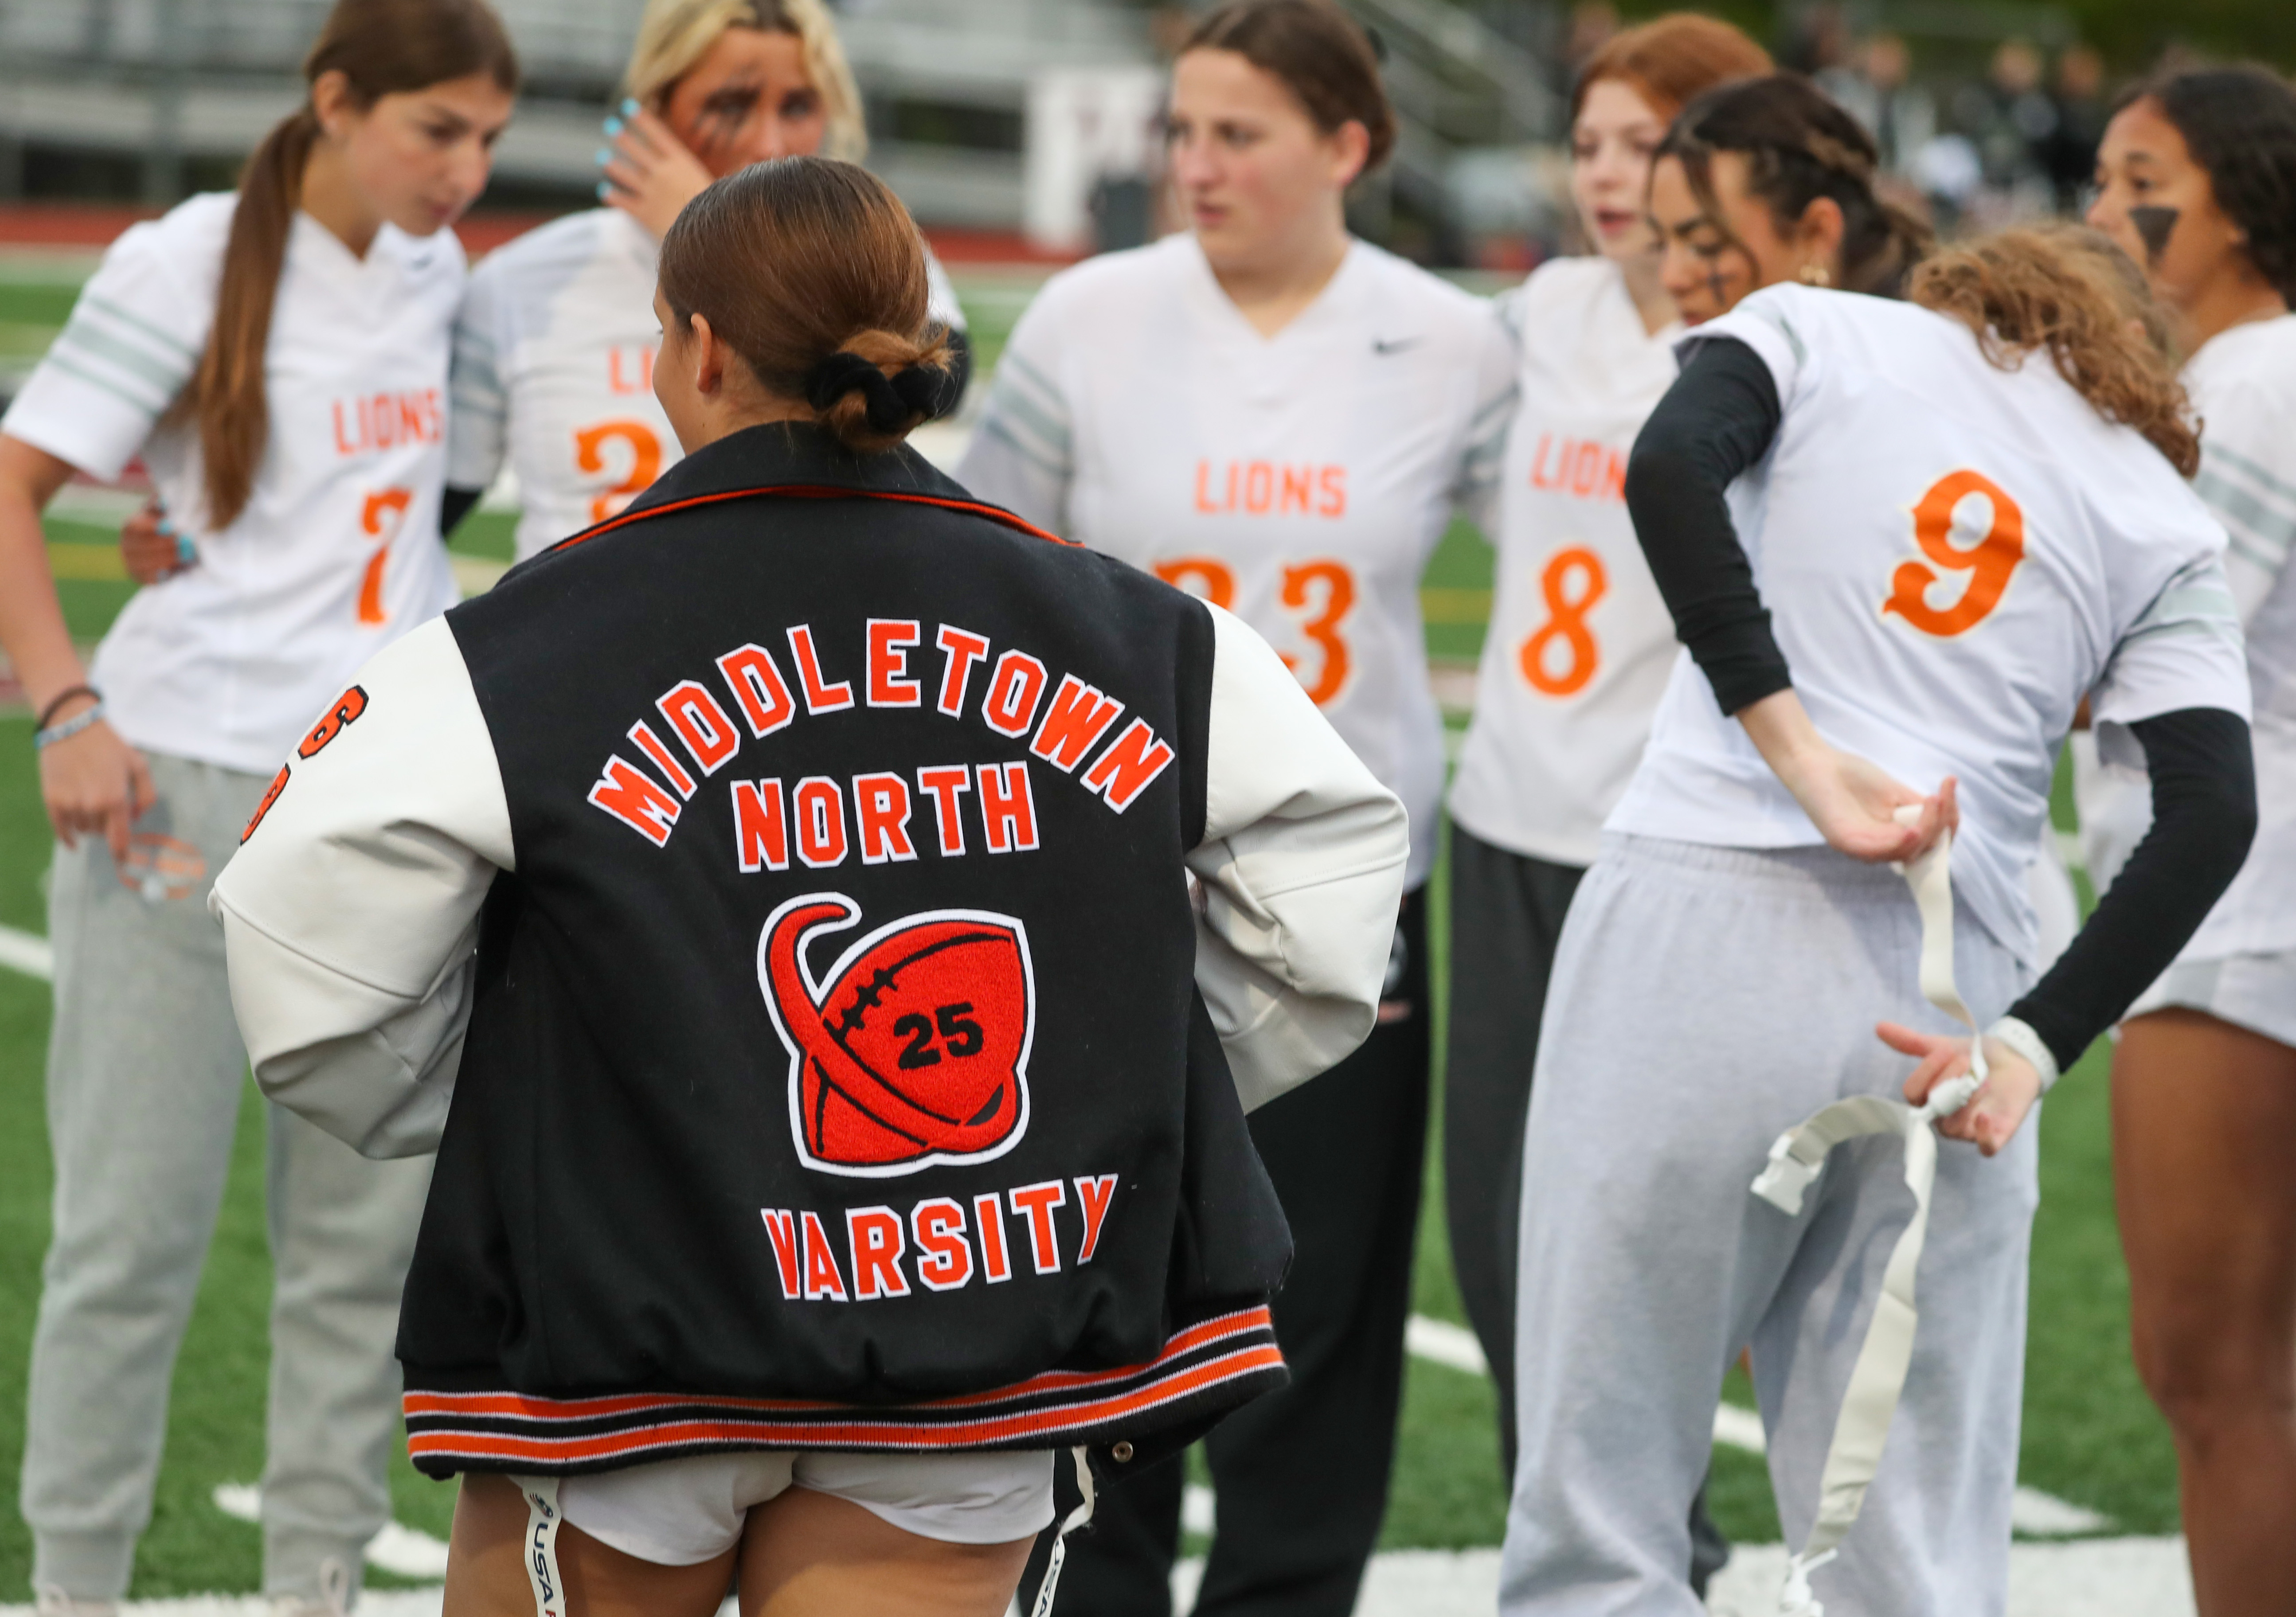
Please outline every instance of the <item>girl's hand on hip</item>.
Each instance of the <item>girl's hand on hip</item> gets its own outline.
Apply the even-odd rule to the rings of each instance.
[[[1989,1158],[2010,1142],[2041,1094],[2040,1077],[2025,1059],[1996,1039],[1987,1041],[1988,1078],[1970,1101],[1958,1111],[1937,1120],[1939,1132],[1948,1137],[1973,1143]],[[1895,1051],[1919,1057],[1919,1064],[1905,1082],[1904,1094],[1909,1104],[1923,1105],[1938,1086],[1966,1074],[1971,1069],[1969,1038],[1927,1034],[1898,1024],[1884,1022],[1877,1025],[1877,1036]]]
[[[1927,796],[1898,782],[1867,759],[1835,748],[1822,738],[1790,686],[1741,709],[1735,715],[1767,764],[1833,849],[1866,863],[1903,862],[1920,858],[1958,825],[1956,782],[1948,776],[1934,796]],[[1905,822],[1898,818],[1898,810],[1910,807],[1919,809]]]
[[[104,721],[97,721],[84,731],[43,748],[37,755],[43,800],[55,833],[67,848],[75,848],[81,834],[99,835],[108,842],[116,859],[126,858],[132,824],[157,800],[147,763]]]

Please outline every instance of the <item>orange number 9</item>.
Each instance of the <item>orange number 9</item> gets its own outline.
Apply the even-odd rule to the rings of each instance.
[[[1226,611],[1233,608],[1235,593],[1235,578],[1231,567],[1215,558],[1198,556],[1185,556],[1155,562],[1152,570],[1164,582],[1205,599]]]
[[[1915,628],[1937,636],[1956,636],[1981,621],[1997,608],[2023,554],[2024,536],[2021,507],[1998,485],[1975,471],[1954,471],[1932,485],[1913,509],[1915,537],[1921,552],[1939,570],[1967,573],[1967,582],[1957,602],[1941,610],[1929,605],[1928,590],[1939,580],[1939,572],[1919,561],[1905,561],[1894,570],[1891,592],[1880,609],[1885,616],[1894,612]],[[1973,495],[1985,497],[1991,508],[1990,522],[1976,545],[1964,549],[1951,541],[1955,511],[1962,500]]]
[[[628,446],[632,463],[627,474],[590,502],[590,516],[593,522],[602,521],[618,513],[636,494],[646,488],[660,472],[661,452],[658,437],[647,424],[635,420],[616,419],[575,431],[577,469],[586,474],[602,474],[607,471],[603,447],[610,440],[619,439]]]

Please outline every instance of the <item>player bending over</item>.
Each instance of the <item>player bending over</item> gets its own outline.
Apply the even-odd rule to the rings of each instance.
[[[1907,1210],[1896,1138],[1844,1145],[1792,1217],[1748,1193],[1777,1132],[1845,1096],[1925,1097],[1968,1066],[1968,1046],[1920,996],[1921,918],[1888,861],[1914,858],[1954,825],[1952,947],[1962,994],[1985,1026],[1991,1081],[1950,1120],[1937,1178],[1904,1397],[1855,1530],[1811,1585],[1824,1605],[1868,1615],[2002,1613],[2005,1603],[2036,1153],[2023,1119],[2040,1094],[2167,963],[2236,869],[2255,823],[2246,677],[2215,521],[2184,481],[2199,457],[2157,316],[2134,266],[2094,234],[2021,232],[1940,255],[1913,272],[1907,303],[1790,281],[1767,286],[1685,341],[1686,368],[1636,444],[1627,486],[1637,532],[1685,644],[1645,755],[1565,922],[1525,1143],[1520,1463],[1505,1555],[1501,1608],[1512,1616],[1584,1612],[1595,1588],[1618,1613],[1692,1613],[1682,1514],[1707,1464],[1715,1399],[1726,1366],[1750,1342],[1784,1528],[1807,1539],[1842,1397]],[[1845,215],[1824,176],[1856,170],[1815,91],[1785,77],[1710,92],[1676,128],[1736,131],[1711,164],[1705,224],[1718,278],[1751,240],[1821,282],[1841,276]],[[2161,812],[2156,828],[2069,952],[2036,984],[2025,872],[2044,831],[2053,762],[2083,694],[2103,726],[2149,767]],[[1796,210],[1764,199],[1797,172],[1819,193]]]

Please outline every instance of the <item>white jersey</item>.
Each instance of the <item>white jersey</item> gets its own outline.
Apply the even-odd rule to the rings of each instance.
[[[189,380],[208,340],[235,193],[199,195],[119,238],[80,296],[65,328],[0,423],[0,430],[108,481],[140,450],[168,513],[198,542],[199,564],[133,596],[98,649],[91,672],[113,726],[132,745],[253,773],[273,772],[311,720],[381,646],[452,604],[456,594],[439,530],[450,329],[464,281],[464,254],[451,230],[416,240],[384,224],[363,259],[307,214],[292,218],[264,361],[270,428],[249,504],[220,531],[208,523],[197,421],[161,417]]]
[[[1513,356],[1484,302],[1382,250],[1357,242],[1316,300],[1271,339],[1253,328],[1223,291],[1193,235],[1180,234],[1147,248],[1098,257],[1053,278],[1015,327],[958,480],[975,492],[1055,531],[1122,558],[1236,612],[1274,644],[1335,729],[1410,811],[1414,887],[1430,872],[1443,768],[1440,716],[1429,685],[1417,584],[1455,507],[1480,503],[1494,485],[1513,394]]]
[[[1680,325],[1649,333],[1616,266],[1602,257],[1553,260],[1498,302],[1499,316],[1520,346],[1520,404],[1508,436],[1496,517],[1497,575],[1492,616],[1482,654],[1475,710],[1450,792],[1453,817],[1484,841],[1544,860],[1584,866],[1595,859],[1603,821],[1620,799],[1640,758],[1677,647],[1672,622],[1640,550],[1624,498],[1625,463],[1642,424],[1679,373],[1672,345]]]
[[[2127,724],[2179,709],[2210,706],[2248,716],[2248,677],[2223,564],[2224,530],[2168,462],[2130,429],[2108,423],[2039,356],[2010,373],[1989,365],[1961,324],[1907,303],[1788,284],[1766,289],[1684,341],[1734,337],[1759,354],[1775,378],[1784,418],[1768,456],[1731,488],[1733,514],[1800,699],[1823,736],[1922,792],[1959,776],[1962,828],[1952,852],[1956,889],[1997,940],[2030,962],[2036,948],[2026,874],[2045,824],[2054,759],[2085,693],[2107,745],[2136,751]],[[1678,658],[1644,759],[1610,828],[1697,842],[1765,849],[1816,844],[1823,839],[1685,654]]]
[[[2228,531],[2226,571],[2244,629],[2254,714],[2252,735],[2259,817],[2257,834],[2243,869],[2178,956],[2185,961],[2296,949],[2296,571],[2287,565],[2296,538],[2296,314],[2232,328],[2210,340],[2188,363],[2183,377],[2202,424],[2202,465],[2193,487]],[[2077,779],[2085,847],[2101,893],[2150,825],[2150,785],[2136,767],[2087,760]]]
[[[528,233],[486,257],[473,273],[455,332],[447,483],[461,488],[487,488],[508,460],[523,497],[515,552],[521,560],[616,513],[684,453],[652,390],[652,368],[661,335],[653,310],[660,245],[644,227],[619,209],[599,209],[568,216]],[[965,322],[945,273],[927,250],[931,317],[961,331]]]

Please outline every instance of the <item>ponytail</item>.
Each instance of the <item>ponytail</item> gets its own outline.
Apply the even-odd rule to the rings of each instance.
[[[213,327],[184,399],[197,414],[208,506],[207,525],[218,530],[236,519],[247,504],[268,436],[265,364],[273,307],[308,160],[320,130],[316,113],[307,105],[273,127],[246,164],[223,259]]]
[[[192,379],[170,413],[196,416],[207,496],[206,527],[218,530],[238,519],[250,497],[269,436],[266,363],[272,315],[308,160],[321,133],[317,114],[308,100],[303,107],[275,125],[246,162],[224,254],[213,326]],[[506,32],[485,0],[337,0],[303,65],[307,84],[331,71],[342,72],[360,105],[483,71],[507,93],[518,87],[518,64]]]
[[[1907,292],[1910,301],[1960,321],[1972,330],[1989,363],[2013,370],[2035,350],[2046,349],[2060,373],[2105,420],[2136,429],[2187,479],[2200,465],[2199,435],[2172,357],[2171,332],[2165,312],[2152,298],[2141,270],[2101,234],[2085,227],[2058,224],[2004,231],[1939,251],[1914,270]]]

